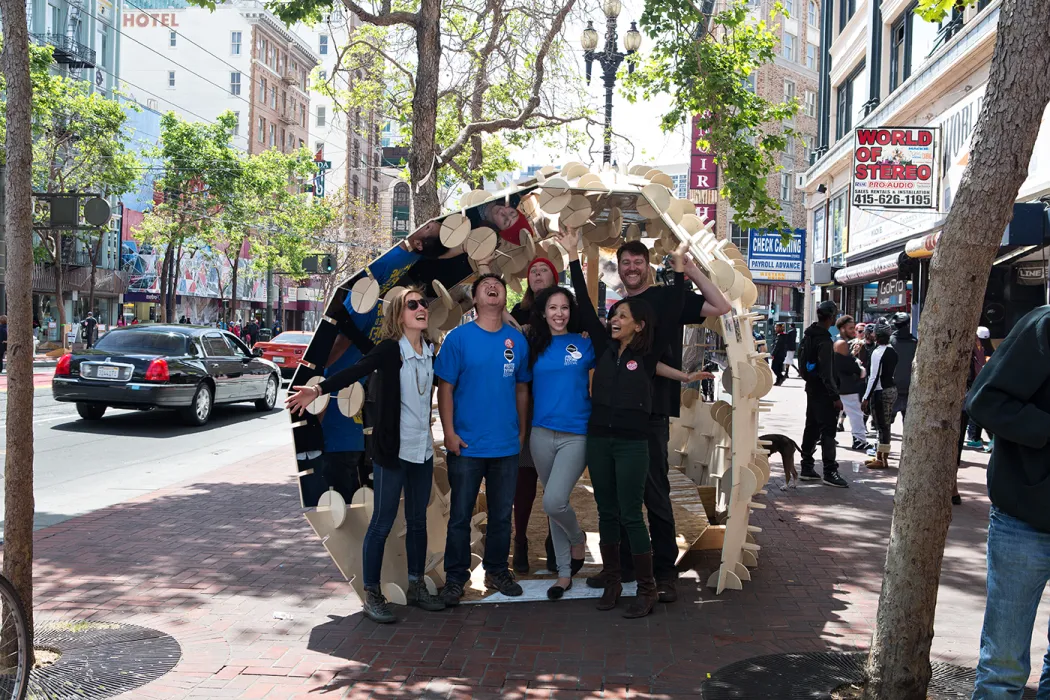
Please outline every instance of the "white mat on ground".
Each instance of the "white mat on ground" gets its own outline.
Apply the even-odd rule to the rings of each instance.
[[[460,604],[512,603],[533,602],[541,601],[552,602],[547,597],[547,591],[554,583],[556,579],[534,579],[530,580],[518,580],[523,590],[523,595],[515,597],[509,597],[497,592],[479,600],[462,600]],[[574,579],[572,588],[566,592],[561,600],[590,599],[598,599],[602,594],[602,589],[588,588],[584,579]],[[636,582],[623,584],[623,597],[632,597],[636,595]]]

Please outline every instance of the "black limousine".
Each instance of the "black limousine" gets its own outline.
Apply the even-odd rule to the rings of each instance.
[[[279,367],[256,355],[239,339],[227,332],[213,328],[182,325],[142,324],[112,330],[100,337],[93,348],[64,355],[59,359],[52,383],[53,395],[56,401],[75,402],[79,415],[86,420],[100,420],[108,407],[144,410],[156,408],[177,409],[187,423],[197,426],[204,425],[210,418],[215,404],[253,401],[260,411],[271,411],[275,406],[280,385]]]

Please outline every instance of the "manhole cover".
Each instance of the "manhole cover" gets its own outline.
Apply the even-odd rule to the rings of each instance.
[[[61,655],[54,664],[34,670],[30,677],[29,698],[33,700],[99,700],[116,696],[144,685],[162,676],[172,669],[180,659],[182,649],[174,638],[157,630],[125,624],[75,621],[41,621],[35,628],[34,647],[56,650]]]
[[[815,653],[779,654],[751,658],[721,668],[702,684],[702,695],[705,700],[733,700],[759,698],[779,698],[794,700],[829,699],[834,689],[846,684],[858,684],[863,682],[867,653]],[[973,693],[975,670],[937,662],[932,664],[932,677],[927,696],[932,700],[953,700],[970,698]],[[1026,689],[1024,698],[1035,698],[1035,690]]]

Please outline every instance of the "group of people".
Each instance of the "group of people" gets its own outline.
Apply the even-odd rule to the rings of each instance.
[[[626,295],[610,309],[608,324],[602,323],[590,301],[578,255],[578,232],[564,231],[557,237],[569,254],[573,292],[558,285],[556,268],[542,257],[530,262],[528,295],[508,314],[505,283],[500,276],[483,271],[471,287],[476,318],[450,332],[436,352],[426,339],[428,300],[419,288],[409,288],[384,309],[380,343],[373,345],[362,331],[349,339],[365,354],[361,360],[312,387],[296,386],[286,402],[293,412],[302,412],[313,400],[365,378],[380,385],[373,429],[374,512],[363,545],[364,613],[377,622],[396,621],[380,589],[381,561],[403,491],[409,581],[408,602],[430,611],[459,604],[471,571],[471,518],[483,480],[488,514],[483,562],[486,586],[512,597],[524,593],[509,567],[513,520],[516,530],[515,569],[529,571],[526,530],[539,479],[545,485],[542,506],[547,517],[553,554],[547,566],[558,574],[546,596],[557,601],[570,589],[585,560],[585,537],[569,498],[586,466],[589,472],[598,514],[602,571],[585,583],[603,590],[598,609],[617,608],[624,581],[637,580],[639,593],[623,614],[630,619],[647,615],[656,603],[676,601],[677,547],[668,473],[669,418],[679,413],[680,384],[709,377],[707,372],[681,372],[682,326],[730,311],[728,301],[687,256],[683,245],[672,256],[672,284],[653,286],[649,249],[640,242],[625,243],[616,253],[619,273]],[[450,511],[444,554],[445,584],[439,595],[430,595],[423,581],[426,552],[426,510],[434,472],[430,425],[431,393],[435,377],[450,489]],[[686,278],[696,285],[698,293],[686,291]]]

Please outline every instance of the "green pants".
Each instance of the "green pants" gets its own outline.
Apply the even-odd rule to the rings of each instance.
[[[644,554],[651,551],[651,540],[642,515],[645,485],[649,467],[648,446],[646,439],[626,439],[589,436],[587,438],[587,463],[598,511],[600,543],[604,546],[619,543],[621,525],[626,529],[632,554]]]

